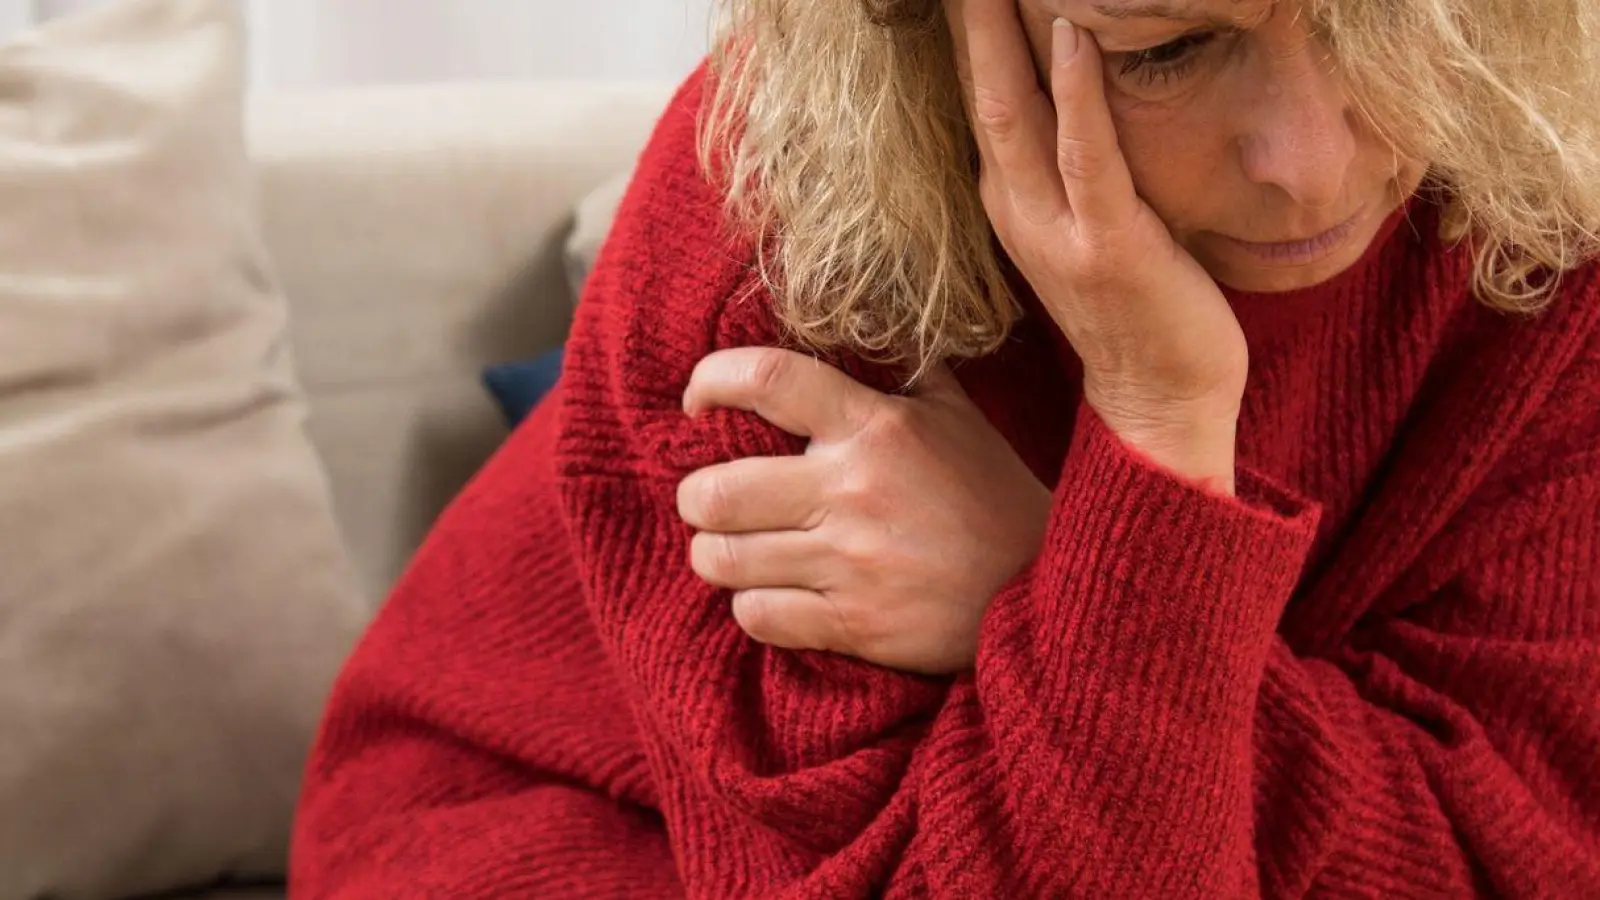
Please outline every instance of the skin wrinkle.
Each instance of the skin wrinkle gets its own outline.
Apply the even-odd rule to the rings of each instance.
[[[1040,77],[1047,83],[1051,23],[1059,16],[1090,30],[1105,52],[1108,101],[1137,190],[1169,227],[1175,239],[1219,280],[1244,290],[1277,291],[1306,287],[1336,275],[1362,254],[1388,214],[1420,185],[1425,168],[1420,162],[1403,159],[1371,129],[1343,83],[1331,53],[1314,34],[1301,5],[1259,0],[1204,0],[1180,5],[1079,0],[1018,0]],[[1191,33],[1216,35],[1195,53],[1195,66],[1169,86],[1146,87],[1122,71],[1128,53],[1155,48]],[[1305,264],[1268,263],[1233,241],[1274,242],[1306,239],[1342,223],[1360,210],[1362,226],[1333,257]],[[1172,142],[1171,134],[1186,134],[1186,141]]]
[[[1096,3],[1093,7],[1094,12],[1106,18],[1122,20],[1145,18],[1158,18],[1189,22],[1204,20],[1219,25],[1241,25],[1249,20],[1249,16],[1240,14],[1226,15],[1207,10],[1204,1],[1181,4],[1155,2],[1151,3]],[[1260,6],[1262,0],[1230,0],[1230,5],[1238,6],[1250,3]],[[1263,15],[1270,16],[1276,10],[1276,5],[1269,2]]]
[[[1118,85],[1109,88],[1125,154],[1139,170],[1138,189],[1223,287],[1255,294],[1304,285],[1308,276],[1285,265],[1264,278],[1258,265],[1219,265],[1221,253],[1200,253],[1222,233],[1259,241],[1297,237],[1371,198],[1380,212],[1410,198],[1426,162],[1430,202],[1440,205],[1435,236],[1449,244],[1465,243],[1474,263],[1471,292],[1484,307],[1506,313],[1529,314],[1550,302],[1561,273],[1600,253],[1599,106],[1585,101],[1600,89],[1600,46],[1585,37],[1600,33],[1600,4],[1533,0],[1529,17],[1511,0],[1465,3],[1456,0],[1210,0],[1203,9],[1234,20],[1227,29],[1155,18],[1114,20],[1094,13],[1094,4],[1123,6],[1141,0],[999,0],[1026,17],[1036,40],[1061,13],[1089,29],[1117,73],[1129,55],[1189,32],[1198,36],[1133,61],[1181,59],[1196,44],[1217,44],[1213,65],[1188,84],[1145,98]],[[722,189],[729,223],[759,248],[755,269],[789,338],[815,352],[850,351],[880,364],[905,367],[912,382],[938,360],[975,358],[998,351],[1023,314],[1011,272],[995,241],[974,169],[976,153],[945,16],[951,0],[713,0],[719,12],[709,66],[716,77],[697,136],[699,163]],[[1281,40],[1287,24],[1324,77],[1346,82],[1347,127],[1359,148],[1339,210],[1307,207],[1292,194],[1244,176],[1239,128],[1223,134],[1189,127],[1205,111],[1236,116],[1265,79],[1262,47],[1295,49]],[[1190,177],[1209,180],[1218,196],[1198,199],[1155,180],[1148,144],[1164,122],[1178,145],[1202,137],[1206,147],[1177,146]]]

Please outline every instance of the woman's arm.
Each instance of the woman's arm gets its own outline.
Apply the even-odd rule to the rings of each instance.
[[[295,825],[290,879],[293,896],[307,900],[396,900],[401,897],[494,900],[517,897],[676,898],[684,893],[660,816],[656,785],[612,659],[590,620],[556,481],[558,415],[564,392],[559,386],[445,511],[364,636],[335,685],[307,770]],[[686,158],[682,123],[692,119],[699,83],[693,80],[677,102],[641,178],[650,182],[668,159]]]
[[[1600,798],[1593,793],[1600,711],[1592,699],[1600,689],[1600,457],[1512,508],[1480,510],[1500,539],[1492,555],[1454,573],[1429,596],[1389,597],[1407,611],[1362,629],[1330,659],[1298,658],[1274,630],[1310,541],[1309,521],[1296,504],[1244,479],[1240,490],[1262,502],[1254,507],[1199,493],[1127,453],[1104,430],[1085,420],[1058,494],[1057,517],[1033,582],[996,599],[985,628],[975,683],[958,690],[941,716],[917,773],[920,834],[982,834],[999,851],[954,861],[930,841],[923,865],[948,896],[1004,889],[1029,895],[1094,897],[1587,896],[1600,889]]]
[[[977,674],[950,686],[827,656],[766,648],[746,638],[731,617],[728,592],[708,588],[688,570],[689,534],[672,516],[674,479],[571,478],[565,488],[594,542],[588,593],[626,679],[637,688],[669,824],[690,896],[853,895],[896,890],[945,896],[1301,896],[1321,892],[1401,896],[1558,894],[1596,878],[1596,799],[1587,792],[1600,725],[1594,615],[1600,582],[1600,464],[1573,464],[1568,478],[1537,487],[1542,519],[1492,505],[1472,512],[1495,557],[1462,560],[1422,593],[1385,598],[1406,614],[1377,620],[1325,659],[1297,657],[1275,632],[1314,535],[1315,510],[1247,473],[1235,499],[1193,487],[1132,453],[1085,407],[1039,562],[993,601],[981,637]],[[657,404],[675,463],[689,470],[733,456],[794,452],[791,440],[741,415],[696,422],[634,390],[607,402]],[[723,347],[757,337],[732,314],[711,330]],[[640,525],[619,532],[598,509],[644,509]],[[704,854],[709,835],[739,854]],[[622,340],[604,358],[626,371]],[[638,551],[653,561],[642,570],[621,563]]]
[[[1316,891],[1429,896],[1496,886],[1536,894],[1558,877],[1579,886],[1594,868],[1596,803],[1581,787],[1597,732],[1594,692],[1597,466],[1550,495],[1583,539],[1571,541],[1555,522],[1496,533],[1506,558],[1457,570],[1405,604],[1412,609],[1449,608],[1466,591],[1487,611],[1478,621],[1390,620],[1327,659],[1297,658],[1274,632],[1309,547],[1314,512],[1255,478],[1242,481],[1240,500],[1193,488],[1134,455],[1085,409],[1038,564],[994,599],[981,640],[978,676],[953,683],[905,675],[837,656],[772,649],[748,638],[730,614],[731,592],[706,585],[690,568],[690,532],[675,512],[683,477],[729,460],[802,453],[804,442],[748,414],[722,411],[691,419],[681,407],[695,365],[715,350],[781,342],[739,253],[709,250],[695,238],[721,229],[719,202],[690,167],[636,189],[634,201],[675,216],[625,215],[582,311],[569,352],[560,461],[562,491],[591,614],[635,713],[687,894],[698,897],[773,896],[1294,896]],[[1528,700],[1479,688],[1509,666]],[[1590,610],[1559,621],[1525,614],[1545,609]]]
[[[584,611],[580,588],[565,556],[566,532],[552,480],[553,406],[541,407],[446,512],[363,639],[335,687],[310,766],[296,824],[292,870],[293,895],[306,900],[385,900],[414,897],[490,900],[519,896],[605,896],[653,898],[681,895],[669,844],[653,811],[655,792],[626,701],[610,672],[610,662]]]
[[[850,659],[770,649],[747,638],[729,613],[729,593],[704,584],[689,567],[689,531],[675,514],[676,486],[689,472],[738,458],[799,453],[802,443],[751,416],[722,412],[691,422],[679,405],[695,362],[713,350],[778,340],[740,252],[721,243],[719,199],[699,180],[692,153],[699,85],[693,81],[662,125],[581,310],[551,428],[527,426],[448,514],[341,679],[310,773],[296,841],[295,891],[308,897],[503,896],[556,873],[639,879],[622,896],[1047,896],[1107,884],[1250,890],[1250,859],[1265,894],[1291,895],[1308,884],[1366,894],[1379,876],[1425,893],[1429,885],[1544,885],[1554,859],[1575,887],[1593,866],[1596,812],[1582,780],[1596,742],[1594,652],[1595,472],[1553,493],[1567,516],[1504,541],[1505,555],[1456,575],[1417,608],[1438,613],[1386,625],[1339,659],[1298,660],[1262,624],[1288,587],[1250,584],[1249,572],[1295,569],[1303,519],[1292,509],[1241,507],[1168,480],[1083,427],[1072,465],[1129,478],[1129,497],[1167,497],[1183,521],[1263,529],[1286,556],[1265,560],[1255,545],[1218,547],[1210,530],[1121,544],[1134,509],[1080,523],[1079,497],[1094,485],[1066,480],[1040,565],[996,599],[982,641],[981,676],[954,684],[898,674]],[[1194,716],[1190,706],[1216,718],[1184,741],[1160,724]],[[1148,663],[1106,641],[1112,635],[1161,649]],[[1155,665],[1181,684],[1175,697],[1151,690]],[[1184,831],[1140,811],[1193,811]],[[556,488],[519,489],[546,476],[523,468],[550,463]],[[1562,628],[1525,610],[1577,610]],[[1520,693],[1481,691],[1478,682],[1515,678]],[[526,573],[572,563],[570,575],[531,582]],[[1062,729],[1086,711],[1100,714],[1091,733]],[[1193,556],[1242,566],[1216,570],[1173,563]],[[1137,599],[1161,601],[1126,620],[1112,616]],[[1524,851],[1530,845],[1579,848],[1562,858]],[[1105,750],[1163,766],[1122,767]],[[1180,609],[1212,611],[1196,628]],[[1234,638],[1251,652],[1212,652]],[[1453,615],[1462,597],[1481,615]]]
[[[634,706],[689,896],[851,896],[898,890],[948,896],[1298,896],[1318,891],[1427,896],[1491,889],[1536,895],[1554,883],[1582,885],[1594,870],[1596,801],[1582,788],[1597,734],[1594,613],[1600,549],[1594,520],[1600,465],[1577,466],[1571,479],[1545,486],[1550,519],[1479,507],[1471,517],[1506,557],[1458,562],[1395,603],[1417,615],[1380,621],[1325,658],[1298,658],[1275,632],[1312,540],[1314,511],[1258,478],[1242,478],[1237,499],[1193,487],[1127,450],[1085,406],[1039,562],[992,603],[981,640],[978,676],[955,683],[903,675],[844,658],[768,648],[745,636],[730,612],[731,593],[707,585],[689,567],[691,531],[676,516],[677,486],[685,475],[733,459],[801,453],[804,443],[751,415],[724,411],[690,419],[681,404],[696,362],[714,349],[775,343],[769,312],[756,301],[689,308],[633,304],[606,286],[590,295],[571,350],[561,483],[592,613]],[[1468,593],[1480,618],[1430,619]],[[1518,694],[1482,689],[1516,670]],[[626,241],[672,253],[672,236]],[[717,295],[741,297],[736,265]],[[660,296],[684,292],[668,279]]]

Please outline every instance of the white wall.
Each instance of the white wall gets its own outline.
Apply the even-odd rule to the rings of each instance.
[[[0,0],[0,35],[10,34],[29,24],[33,19],[34,13],[33,4],[28,0]]]
[[[251,0],[256,83],[265,88],[450,78],[557,78],[676,79],[686,74],[705,52],[709,0],[337,0]]]
[[[295,88],[321,85],[476,78],[675,79],[685,76],[705,52],[711,0],[238,0],[248,4],[252,31],[252,76],[258,89]],[[8,30],[35,13],[43,18],[108,0],[0,0],[0,29]]]

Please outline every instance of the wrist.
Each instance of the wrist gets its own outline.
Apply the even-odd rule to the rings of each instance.
[[[1236,493],[1236,444],[1240,399],[1227,394],[1191,398],[1180,401],[1132,402],[1119,395],[1104,396],[1086,390],[1086,399],[1108,428],[1125,446],[1177,477],[1209,491],[1231,496]]]

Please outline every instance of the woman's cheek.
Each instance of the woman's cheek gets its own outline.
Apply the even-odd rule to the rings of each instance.
[[[1204,229],[1212,217],[1207,209],[1207,198],[1218,196],[1217,186],[1232,183],[1226,169],[1226,138],[1220,134],[1215,121],[1192,115],[1192,111],[1181,107],[1128,101],[1124,98],[1111,97],[1111,111],[1118,130],[1119,142],[1137,192],[1182,243],[1182,233]]]

